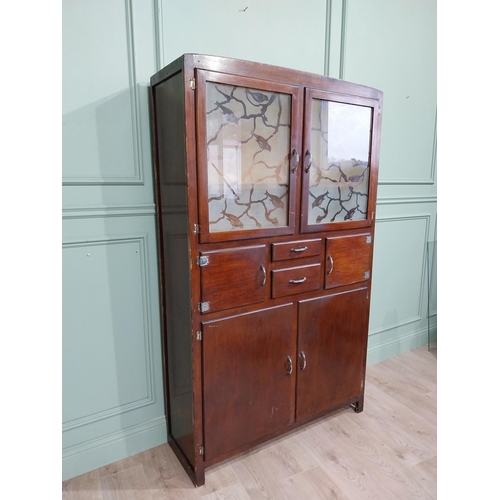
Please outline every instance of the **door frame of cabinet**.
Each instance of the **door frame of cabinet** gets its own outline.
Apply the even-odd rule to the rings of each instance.
[[[300,186],[298,186],[300,149],[300,140],[302,129],[302,93],[299,85],[293,85],[261,79],[216,72],[202,69],[196,69],[196,124],[197,146],[197,162],[200,232],[200,243],[206,243],[237,240],[262,237],[294,234],[298,222],[296,215],[298,213]],[[206,119],[206,82],[217,83],[290,95],[291,99],[290,136],[289,152],[288,203],[287,225],[282,227],[244,230],[235,230],[216,232],[210,232],[208,206],[208,165],[206,141],[207,134]],[[291,166],[295,151],[297,156],[297,163],[294,169]]]
[[[381,124],[380,119],[381,110],[379,99],[355,96],[327,90],[321,90],[305,87],[303,144],[302,148],[303,154],[301,209],[301,222],[300,229],[301,233],[306,233],[326,231],[335,231],[347,229],[355,229],[369,227],[373,224],[375,215],[376,197],[372,193],[376,193],[378,182],[379,150],[378,144]],[[310,159],[306,158],[307,152],[311,150],[312,105],[313,99],[367,107],[372,109],[372,115],[370,135],[370,151],[368,160],[369,180],[367,214],[366,219],[340,222],[331,222],[316,224],[309,224],[308,219],[310,172],[305,166]]]

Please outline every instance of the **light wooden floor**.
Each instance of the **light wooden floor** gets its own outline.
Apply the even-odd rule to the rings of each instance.
[[[424,346],[367,368],[365,410],[358,415],[351,409],[345,409],[207,470],[205,486],[198,488],[193,486],[168,445],[163,445],[62,483],[62,500],[148,500],[169,499],[240,500],[257,499],[310,500],[335,499],[354,500],[373,499],[388,500],[435,499],[437,495],[436,420],[437,393],[436,376],[437,351],[430,351]]]

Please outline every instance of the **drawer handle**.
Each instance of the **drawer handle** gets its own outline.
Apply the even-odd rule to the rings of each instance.
[[[291,248],[290,251],[293,252],[302,252],[308,249],[308,247],[306,246],[301,246],[303,247]]]
[[[263,280],[261,284],[261,286],[264,286],[266,282],[267,277],[267,273],[264,265],[262,264],[259,266],[263,273]]]
[[[330,268],[327,273],[328,275],[332,273],[334,265],[333,259],[331,255],[328,255],[327,258],[330,265]]]
[[[295,279],[289,280],[290,285],[291,284],[297,284],[304,283],[306,281],[307,277],[302,277],[304,278],[293,280]]]
[[[287,367],[286,374],[290,376],[293,370],[293,362],[291,356],[287,356],[286,365],[286,369]]]
[[[305,351],[301,351],[299,355],[300,362],[299,366],[301,370],[303,370],[305,369],[307,364],[306,360],[306,356],[304,352]]]
[[[305,168],[305,173],[308,173],[312,165],[312,154],[308,149],[305,154],[305,158],[308,158],[308,161]]]
[[[299,154],[296,149],[293,149],[292,156],[292,165],[291,172],[294,173],[296,172],[299,162]]]

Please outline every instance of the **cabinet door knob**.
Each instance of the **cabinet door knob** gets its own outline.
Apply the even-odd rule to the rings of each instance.
[[[286,365],[287,368],[286,373],[287,375],[291,375],[291,374],[293,370],[293,362],[291,356],[287,356]]]
[[[299,162],[299,154],[296,149],[293,149],[292,155],[292,159],[291,166],[292,166],[291,171],[293,173],[295,173],[297,169]]]
[[[308,160],[305,163],[305,173],[308,173],[312,165],[312,154],[308,149],[305,154],[305,158]]]
[[[299,365],[301,370],[305,369],[307,364],[306,360],[306,356],[304,352],[305,351],[301,351],[299,355],[300,363]]]
[[[333,259],[331,255],[328,255],[327,257],[330,267],[330,268],[327,272],[328,275],[332,273],[334,265]]]
[[[266,282],[267,276],[267,274],[265,266],[262,264],[259,266],[263,273],[263,279],[261,285],[262,286],[264,286]]]

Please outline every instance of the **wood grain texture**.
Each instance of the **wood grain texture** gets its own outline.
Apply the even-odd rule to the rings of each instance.
[[[204,348],[203,356],[204,376],[204,395],[205,460],[210,460],[293,423],[295,379],[287,373],[286,359],[296,350],[293,326],[293,306],[289,304],[281,307],[266,309],[203,324]]]
[[[299,302],[299,352],[304,353],[306,360],[306,369],[299,369],[297,377],[297,420],[301,420],[355,397],[362,397],[363,387],[363,371],[365,362],[364,358],[368,321],[367,300],[367,288],[362,288],[348,292],[336,294]]]
[[[385,500],[390,498],[405,499],[437,499],[436,353],[430,353],[425,346],[367,368],[364,412],[357,414],[349,409],[344,409],[267,443],[207,469],[205,485],[196,489],[168,445],[160,446],[62,483],[62,500],[128,500],[193,499],[216,500],[281,499],[285,500],[322,499],[360,500],[368,499]]]
[[[330,262],[325,281],[325,288],[330,288],[343,285],[360,282],[367,280],[365,273],[370,271],[371,265],[372,244],[367,244],[368,233],[354,236],[338,236],[327,238],[327,247],[326,252]]]
[[[272,272],[272,294],[273,298],[287,296],[320,289],[320,263],[310,265],[274,270]]]
[[[152,500],[151,495],[142,464],[126,470],[101,478],[102,496],[103,500]]]
[[[288,242],[272,243],[272,257],[273,261],[278,261],[309,257],[322,254],[322,238],[316,238],[314,239]]]
[[[100,470],[95,470],[62,483],[62,500],[103,500],[102,491],[100,480]]]
[[[267,262],[267,253],[265,244],[245,247],[220,250],[209,252],[201,252],[201,256],[207,257],[209,263],[201,268],[201,287],[202,301],[209,303],[209,312],[262,302],[266,299],[266,289],[264,285],[267,280],[267,273],[265,269]]]

